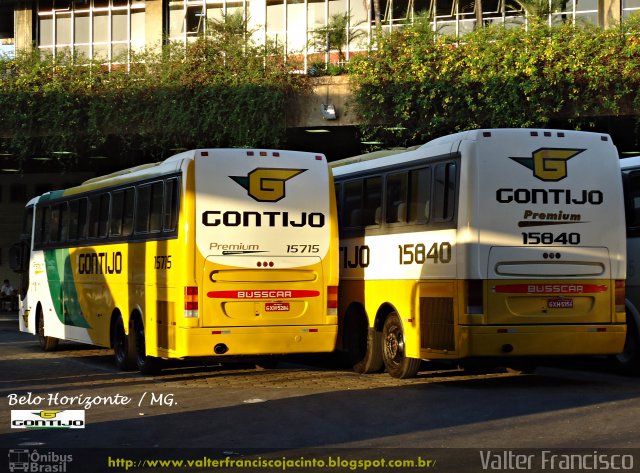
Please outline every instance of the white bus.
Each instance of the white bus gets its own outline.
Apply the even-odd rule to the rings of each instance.
[[[356,371],[373,372],[385,368],[393,377],[415,376],[423,359],[511,358],[514,363],[535,356],[614,354],[622,352],[625,339],[624,281],[626,272],[623,197],[617,151],[608,135],[573,131],[521,129],[470,130],[437,139],[415,149],[382,157],[362,156],[332,163],[338,199],[340,239],[339,347],[347,352]]]
[[[618,356],[618,361],[627,372],[640,373],[640,156],[620,160],[622,172],[625,200],[627,248],[627,275],[626,284],[627,334],[627,339],[623,353]]]
[[[27,203],[21,257],[14,264],[28,276],[26,296],[20,302],[20,330],[39,336],[43,349],[52,350],[60,339],[114,348],[117,367],[125,369],[136,367],[144,372],[156,371],[159,358],[254,355],[333,351],[337,334],[338,233],[332,180],[325,156],[314,153],[252,149],[203,149],[184,152],[159,163],[145,165],[89,180],[74,188],[46,193]]]

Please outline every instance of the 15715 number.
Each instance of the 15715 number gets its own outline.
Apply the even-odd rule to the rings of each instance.
[[[154,269],[158,270],[165,269],[170,269],[172,265],[171,262],[171,255],[166,255],[168,256],[154,256]]]

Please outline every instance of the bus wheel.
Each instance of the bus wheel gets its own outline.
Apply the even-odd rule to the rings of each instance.
[[[114,327],[113,340],[113,346],[115,358],[115,363],[118,369],[125,371],[130,370],[136,367],[136,353],[135,334],[131,331],[128,337],[124,330],[124,324],[121,316],[117,316]]]
[[[391,376],[397,378],[409,378],[415,376],[419,369],[422,360],[407,357],[405,353],[405,346],[404,335],[401,320],[397,313],[394,312],[389,315],[385,321],[382,334],[383,344],[382,356],[386,369]]]
[[[39,308],[36,315],[36,320],[37,332],[39,340],[39,343],[43,351],[52,351],[57,347],[59,340],[54,337],[45,336],[44,323],[44,316],[41,309]]]
[[[344,337],[348,360],[349,364],[355,372],[363,374],[380,372],[384,366],[382,358],[382,346],[380,334],[373,328],[369,328],[365,316],[352,314],[346,319]]]
[[[142,374],[151,375],[159,373],[161,370],[161,359],[146,355],[146,346],[144,328],[143,323],[139,320],[132,320],[131,323],[130,333],[135,334],[136,362],[137,367]]]
[[[615,357],[618,365],[623,372],[631,374],[640,374],[640,334],[634,318],[632,314],[627,313],[627,330],[624,348],[623,352]]]

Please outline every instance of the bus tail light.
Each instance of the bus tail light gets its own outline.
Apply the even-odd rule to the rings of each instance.
[[[484,313],[484,305],[483,280],[466,280],[466,293],[467,297],[466,304],[466,310],[468,314],[480,314]]]
[[[625,280],[615,280],[615,312],[625,312]]]
[[[185,296],[184,301],[184,318],[198,318],[199,315],[198,310],[198,286],[189,286],[191,287],[186,287],[184,292]]]
[[[337,315],[338,299],[338,286],[328,286],[327,297],[327,315]]]

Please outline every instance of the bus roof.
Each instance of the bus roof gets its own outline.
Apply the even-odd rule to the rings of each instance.
[[[349,174],[367,170],[376,167],[390,166],[425,158],[442,156],[456,151],[453,146],[461,141],[475,141],[480,138],[490,137],[495,133],[521,133],[532,134],[537,133],[541,135],[550,133],[571,135],[578,132],[581,136],[590,135],[597,139],[604,137],[612,144],[610,137],[606,134],[568,130],[516,128],[499,128],[495,129],[477,129],[464,131],[437,138],[421,145],[403,149],[392,149],[360,155],[333,162],[330,165],[335,176]]]
[[[624,158],[620,160],[620,165],[622,169],[640,167],[640,156],[634,156],[632,157]]]

